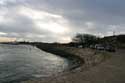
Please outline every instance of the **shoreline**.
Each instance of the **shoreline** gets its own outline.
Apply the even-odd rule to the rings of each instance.
[[[54,54],[61,57],[71,59],[69,60],[73,60],[73,66],[72,66],[64,71],[62,72],[56,73],[58,74],[54,74],[51,76],[47,77],[43,77],[35,79],[21,81],[21,83],[61,83],[59,82],[64,83],[73,83],[68,81],[70,80],[71,81],[80,82],[78,81],[84,78],[78,76],[85,74],[88,70],[95,68],[93,67],[99,67],[97,66],[104,62],[105,64],[106,60],[109,61],[108,59],[111,57],[112,53],[107,52],[103,51],[98,51],[93,49],[85,48],[77,48],[57,45],[49,44],[17,44],[20,45],[29,45],[34,46],[39,49],[49,53]],[[74,76],[76,76],[76,78],[72,79],[70,79]],[[63,80],[67,81],[69,82],[64,82]],[[78,77],[79,80],[75,79]]]
[[[71,68],[70,70],[66,71],[63,72],[56,75],[51,76],[53,77],[49,77],[42,79],[42,78],[34,80],[30,80],[22,82],[23,83],[51,83],[50,79],[51,80],[54,82],[56,82],[55,78],[56,79],[62,79],[62,77],[69,76],[71,76],[78,72],[81,72],[81,74],[87,70],[97,65],[110,58],[111,56],[110,57],[109,53],[105,52],[102,51],[102,52],[96,50],[85,48],[84,49],[80,48],[67,47],[63,46],[59,46],[44,44],[36,44],[38,45],[33,45],[42,50],[56,55],[59,56],[70,59],[77,58],[77,60],[76,59],[75,62],[76,64],[76,61],[78,61],[77,63],[79,63],[79,65]],[[71,83],[70,81],[69,83]]]
[[[37,48],[44,51],[58,56],[69,59],[69,60],[73,61],[74,67],[73,65],[70,69],[69,67],[69,70],[72,70],[79,67],[85,63],[84,59],[69,52],[64,51],[63,49],[59,49],[58,47],[49,45],[35,45]]]

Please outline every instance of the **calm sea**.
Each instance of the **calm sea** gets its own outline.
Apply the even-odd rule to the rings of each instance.
[[[69,60],[66,59],[49,53],[47,53],[35,47],[26,45],[10,45],[0,44],[0,83],[18,83],[22,81],[27,80],[39,78],[43,78],[48,77],[54,74],[65,71],[68,68],[69,64]]]

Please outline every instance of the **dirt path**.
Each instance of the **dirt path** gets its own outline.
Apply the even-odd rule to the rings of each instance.
[[[54,78],[43,82],[44,81],[39,82],[41,81],[37,82],[33,82],[34,83],[125,83],[125,51],[123,50],[118,50],[118,52],[114,53],[113,53],[112,57],[108,60],[96,66],[91,68],[91,69],[83,71],[77,71],[71,72],[71,74],[64,75],[57,77]],[[31,83],[32,83],[32,82],[28,82]]]
[[[93,69],[90,69],[82,74],[79,74],[80,78],[81,78],[83,79],[79,79],[79,83],[83,83],[85,81],[86,81],[85,83],[125,83],[125,52],[122,50],[120,50],[114,54],[113,55],[111,59],[97,66],[92,68]],[[76,83],[75,80],[74,83]]]
[[[101,63],[101,64],[94,67],[86,71],[74,73],[73,75],[67,76],[69,75],[62,77],[64,79],[59,79],[58,78],[57,83],[125,83],[125,51],[123,50],[119,50],[119,51],[113,54],[111,59],[106,61],[106,62]]]

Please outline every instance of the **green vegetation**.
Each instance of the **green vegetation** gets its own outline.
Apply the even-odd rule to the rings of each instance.
[[[108,46],[109,48],[109,46],[113,48],[125,48],[125,35],[118,35],[112,36],[108,36],[101,38],[98,37],[94,35],[88,34],[84,34],[80,33],[78,34],[77,34],[73,37],[72,42],[71,42],[67,45],[74,47],[79,47],[80,46],[84,48],[85,47],[90,47],[92,45],[100,44],[104,46]]]
[[[83,47],[88,47],[93,44],[96,44],[98,39],[96,36],[89,34],[79,34],[81,33],[77,34],[76,35],[72,40],[72,42],[77,43],[77,44],[82,46]]]

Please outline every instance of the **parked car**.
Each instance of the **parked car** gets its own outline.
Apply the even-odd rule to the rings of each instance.
[[[101,44],[96,44],[95,47],[95,49],[100,50],[105,50],[105,47]]]
[[[105,50],[111,52],[115,52],[116,51],[115,47],[111,46],[107,46],[106,45]]]

